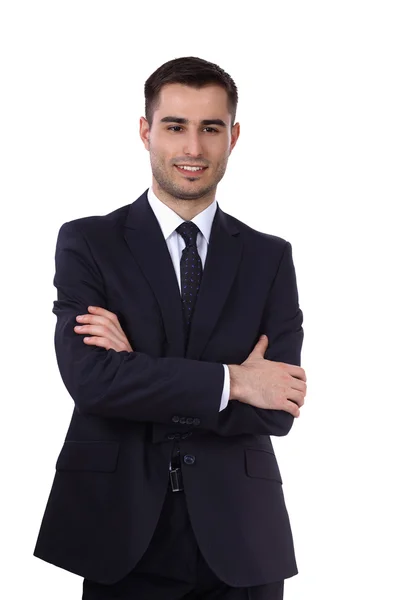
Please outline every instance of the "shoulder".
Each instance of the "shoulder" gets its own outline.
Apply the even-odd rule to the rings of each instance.
[[[129,204],[117,209],[105,215],[96,215],[79,218],[63,223],[60,229],[60,234],[69,234],[76,233],[93,238],[94,237],[102,236],[106,234],[110,234],[113,230],[117,230],[122,227],[126,220],[129,209],[131,205]]]
[[[290,242],[279,236],[269,233],[261,231],[251,227],[242,221],[231,215],[221,210],[221,213],[226,223],[228,223],[231,230],[236,229],[240,235],[244,245],[250,247],[256,251],[260,251],[275,254],[280,257],[286,249],[291,247]]]

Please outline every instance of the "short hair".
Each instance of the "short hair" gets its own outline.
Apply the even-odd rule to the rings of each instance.
[[[231,76],[220,67],[213,63],[197,57],[184,57],[171,60],[160,66],[146,81],[144,86],[145,102],[145,116],[151,128],[153,120],[154,113],[157,108],[162,87],[168,84],[177,83],[196,88],[201,88],[211,84],[218,85],[226,90],[228,98],[228,108],[232,118],[232,126],[235,121],[238,99],[238,93],[236,85]]]

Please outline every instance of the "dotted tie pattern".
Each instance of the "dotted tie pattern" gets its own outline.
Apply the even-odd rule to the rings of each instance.
[[[186,221],[179,226],[176,230],[183,238],[186,244],[186,248],[182,252],[180,265],[181,275],[181,294],[183,311],[187,328],[189,327],[192,317],[202,276],[202,263],[197,248],[197,235],[199,231],[198,227],[191,221]]]

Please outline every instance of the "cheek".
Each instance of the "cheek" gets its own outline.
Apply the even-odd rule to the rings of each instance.
[[[158,138],[151,141],[150,150],[154,157],[158,162],[162,162],[169,163],[173,158],[179,154],[179,150],[176,149],[176,142],[175,144],[169,139],[167,140]]]
[[[165,162],[165,150],[162,145],[158,142],[155,142],[153,140],[150,146],[150,152],[152,161],[157,163],[161,163]]]
[[[222,162],[226,159],[229,154],[230,149],[229,140],[225,139],[221,139],[218,143],[214,142],[209,144],[207,150],[208,154],[214,161],[218,162]]]
[[[225,166],[227,161],[229,157],[229,150],[225,148],[224,148],[214,155],[212,159],[213,164],[218,168],[218,167]]]

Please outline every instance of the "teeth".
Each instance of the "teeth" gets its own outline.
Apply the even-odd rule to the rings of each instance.
[[[202,167],[198,167],[182,166],[176,165],[180,168],[185,170],[194,171],[202,170],[204,168]]]

